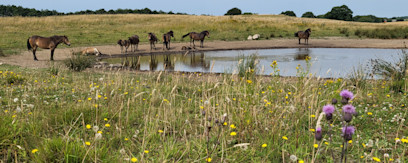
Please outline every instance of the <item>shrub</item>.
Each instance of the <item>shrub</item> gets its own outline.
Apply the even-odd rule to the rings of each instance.
[[[228,10],[226,14],[224,15],[241,15],[242,13],[243,12],[239,9],[237,8],[233,8],[229,10]]]
[[[302,17],[307,18],[316,18],[316,16],[311,12],[305,12],[302,16]]]
[[[73,53],[72,57],[65,60],[64,59],[64,63],[70,70],[79,71],[77,72],[81,71],[85,70],[85,69],[90,67],[96,62],[95,57],[89,56],[83,56],[77,53]]]
[[[286,12],[282,12],[280,13],[284,15],[296,17],[296,14],[292,11],[284,11]]]

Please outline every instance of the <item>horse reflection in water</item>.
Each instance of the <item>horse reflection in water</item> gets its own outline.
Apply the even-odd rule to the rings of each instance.
[[[149,66],[150,71],[153,71],[157,69],[158,67],[158,61],[156,57],[156,55],[150,55]]]
[[[309,56],[311,52],[312,51],[308,48],[298,48],[298,51],[297,49],[296,54],[294,60],[307,60],[305,59],[310,58],[310,56]]]
[[[205,61],[205,56],[203,52],[202,51],[198,57],[197,58],[195,53],[193,53],[191,54],[190,63],[190,67],[200,67],[204,69],[204,70],[208,70],[210,67],[210,63]]]
[[[164,70],[167,70],[174,71],[175,67],[176,66],[172,63],[171,59],[171,55],[169,53],[167,56],[167,54],[163,56],[164,58],[163,64]]]

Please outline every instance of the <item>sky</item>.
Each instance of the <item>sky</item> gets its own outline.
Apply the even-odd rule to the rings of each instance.
[[[310,11],[317,15],[324,14],[331,10],[332,7],[336,6],[347,5],[353,12],[353,16],[358,15],[374,15],[378,17],[389,17],[408,16],[407,8],[408,4],[408,0],[329,0],[204,0],[200,1],[196,0],[62,0],[1,0],[0,4],[5,5],[14,5],[29,8],[55,10],[62,12],[72,12],[90,9],[91,10],[95,10],[103,8],[106,10],[122,8],[123,9],[142,9],[147,7],[152,10],[158,10],[178,12],[199,15],[205,14],[210,15],[223,15],[231,8],[236,7],[242,10],[242,12],[249,12],[261,14],[279,14],[283,11],[292,10],[299,17],[305,12]]]

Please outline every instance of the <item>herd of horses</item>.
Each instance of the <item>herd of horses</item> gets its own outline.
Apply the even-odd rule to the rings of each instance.
[[[36,52],[37,48],[47,49],[51,49],[51,55],[50,60],[53,60],[54,52],[57,47],[61,42],[69,46],[70,46],[70,42],[67,36],[61,36],[43,37],[35,35],[28,38],[27,42],[27,46],[28,50],[32,50],[33,55],[35,61],[39,61],[36,56]],[[138,50],[138,45],[140,41],[138,35],[134,35],[123,40],[121,39],[116,42],[121,47],[121,53],[126,52],[130,46],[131,48],[131,52],[134,52]],[[194,41],[200,41],[200,47],[203,48],[204,46],[203,44],[205,37],[209,37],[210,32],[206,30],[199,33],[194,32],[190,32],[182,36],[182,38],[189,36],[190,38],[190,47],[192,43],[194,49],[195,47]],[[162,38],[163,46],[163,50],[167,49],[168,51],[170,48],[170,43],[172,36],[174,39],[174,32],[171,30],[163,35]],[[295,33],[295,37],[299,37],[299,45],[301,39],[305,39],[305,44],[308,44],[308,39],[311,33],[311,29],[310,28],[304,31],[299,31]],[[150,45],[150,50],[156,49],[155,43],[157,43],[158,39],[155,34],[150,32],[148,34],[148,38]],[[96,49],[86,49],[81,53],[86,53],[89,51],[97,52],[97,55],[101,53]]]

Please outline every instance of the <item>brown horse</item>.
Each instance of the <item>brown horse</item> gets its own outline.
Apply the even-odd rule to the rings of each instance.
[[[295,37],[298,37],[299,39],[299,43],[300,45],[300,40],[303,39],[305,39],[305,44],[308,44],[308,40],[311,33],[311,29],[309,28],[305,31],[299,31],[295,33]]]
[[[125,52],[127,52],[127,48],[128,49],[130,45],[130,41],[128,40],[119,40],[118,39],[117,44],[120,45],[121,49],[121,53],[123,53],[123,48],[125,48]]]
[[[34,58],[35,61],[39,61],[38,60],[35,53],[38,47],[44,49],[51,49],[51,55],[50,60],[53,60],[54,52],[57,47],[60,43],[63,43],[69,46],[70,46],[70,43],[67,36],[55,36],[57,35],[50,37],[43,37],[35,35],[30,37],[29,37],[27,41],[27,46],[28,50],[32,50]]]
[[[148,37],[150,44],[151,49],[150,50],[154,49],[153,48],[153,46],[155,50],[156,49],[155,44],[155,42],[156,44],[158,40],[154,33],[148,33]]]
[[[190,45],[191,47],[191,42],[193,43],[193,47],[195,47],[194,40],[200,40],[201,42],[200,47],[203,48],[203,43],[206,35],[209,39],[210,38],[209,36],[209,32],[207,31],[202,31],[201,33],[191,32],[185,35],[184,34],[182,38],[187,37],[185,36],[190,36]]]
[[[174,37],[172,29],[171,31],[167,32],[169,33],[163,34],[163,49],[164,51],[164,47],[165,45],[167,50],[168,50],[170,49],[170,45],[171,37],[175,38]]]
[[[131,50],[133,52],[137,50],[138,48],[139,41],[139,37],[138,35],[134,35],[128,38],[130,42]]]

